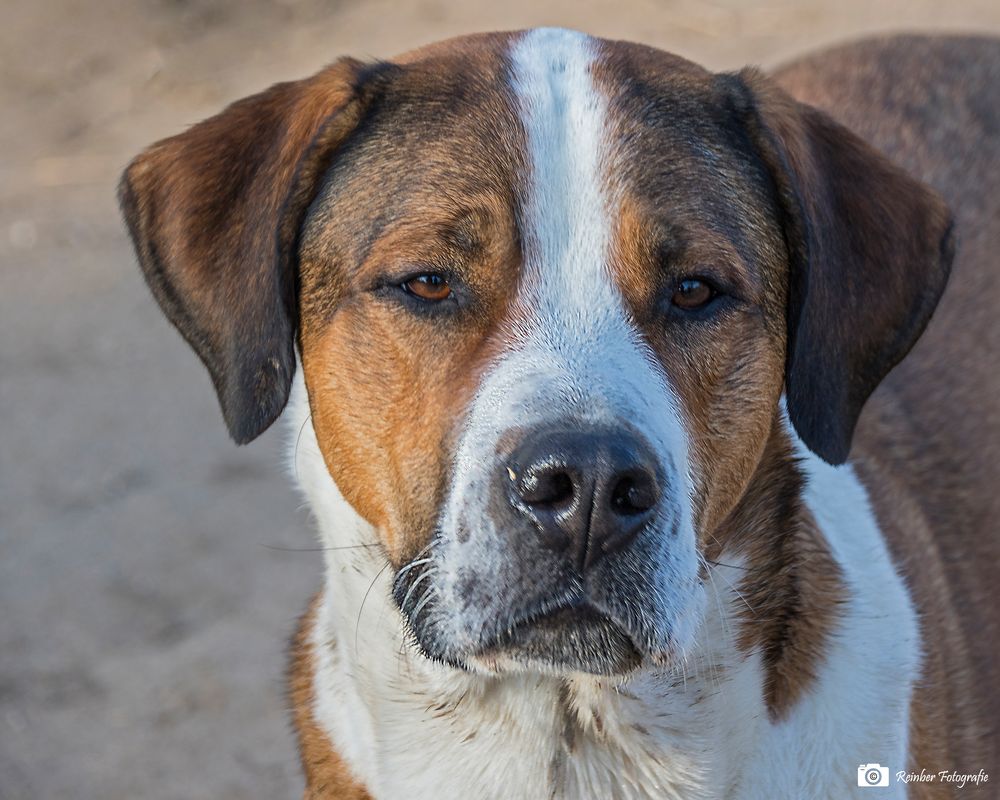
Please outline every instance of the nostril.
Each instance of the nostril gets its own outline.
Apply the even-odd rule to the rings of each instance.
[[[525,475],[518,492],[522,500],[532,506],[560,506],[567,505],[572,501],[574,494],[574,484],[571,475],[565,470],[550,469],[531,472]]]
[[[645,513],[655,506],[659,498],[659,494],[656,482],[652,477],[644,472],[628,473],[621,477],[613,487],[611,495],[611,505],[614,512],[623,516],[630,516]]]

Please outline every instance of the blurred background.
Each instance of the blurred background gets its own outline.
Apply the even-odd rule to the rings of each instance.
[[[250,446],[237,449],[227,438],[209,380],[197,359],[161,316],[140,278],[115,204],[114,189],[121,169],[138,150],[271,83],[309,74],[341,54],[382,58],[436,39],[478,30],[557,25],[658,45],[718,69],[775,64],[811,49],[872,32],[935,29],[1000,34],[1000,2],[925,0],[767,0],[623,0],[605,4],[583,0],[400,0],[135,0],[2,0],[0,13],[0,799],[296,798],[302,787],[284,702],[284,646],[308,597],[320,584],[320,554],[314,551],[310,521],[283,470],[281,424]]]

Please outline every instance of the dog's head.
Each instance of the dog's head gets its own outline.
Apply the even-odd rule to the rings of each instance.
[[[719,76],[652,48],[542,30],[456,39],[383,64],[342,60],[310,79],[275,86],[146,151],[126,171],[120,195],[143,269],[160,305],[207,364],[233,438],[247,443],[272,423],[286,403],[299,348],[317,440],[330,473],[353,508],[377,530],[395,575],[395,599],[425,653],[457,665],[621,673],[643,662],[662,663],[690,642],[703,602],[700,565],[706,544],[746,490],[786,398],[789,417],[806,444],[829,462],[845,460],[860,407],[920,335],[944,286],[950,258],[949,215],[940,198],[821,113],[794,101],[753,70]]]

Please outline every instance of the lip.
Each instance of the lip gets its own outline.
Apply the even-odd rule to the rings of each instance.
[[[588,602],[562,606],[526,617],[501,633],[479,650],[477,658],[491,661],[499,659],[510,660],[562,671],[574,671],[605,675],[620,675],[630,672],[639,666],[643,656],[629,634],[614,620]]]

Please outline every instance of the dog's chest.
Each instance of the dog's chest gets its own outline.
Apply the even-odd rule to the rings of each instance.
[[[747,663],[723,677],[722,670],[690,675],[687,689],[665,682],[660,688],[650,679],[616,690],[585,679],[579,682],[534,678],[522,686],[478,687],[453,702],[427,707],[415,716],[411,707],[396,722],[384,719],[382,756],[388,762],[378,770],[376,796],[422,798],[455,797],[498,798],[618,798],[622,800],[723,797],[734,779],[732,759],[718,749],[718,741],[749,740],[761,709],[737,705],[752,692],[734,692],[728,683],[754,680],[756,664]],[[393,708],[382,705],[384,714]]]

